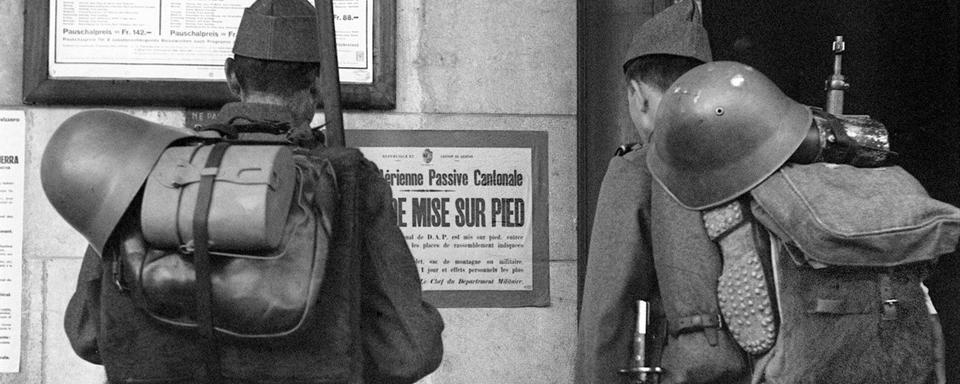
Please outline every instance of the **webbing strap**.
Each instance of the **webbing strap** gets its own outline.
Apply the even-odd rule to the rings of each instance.
[[[698,314],[670,320],[668,326],[668,332],[674,337],[687,333],[702,332],[711,346],[716,346],[718,342],[718,331],[721,322],[719,314]]]
[[[213,304],[210,259],[208,248],[209,237],[208,230],[208,218],[214,184],[219,166],[226,150],[230,144],[225,142],[221,142],[214,145],[209,154],[204,168],[201,172],[201,177],[193,220],[194,248],[194,263],[196,271],[196,314],[200,339],[200,344],[206,376],[206,382],[210,384],[218,384],[222,382],[219,353],[213,322]]]
[[[879,287],[881,299],[882,312],[881,319],[885,321],[896,320],[898,317],[898,300],[895,295],[892,280],[892,272],[890,271],[879,274]]]

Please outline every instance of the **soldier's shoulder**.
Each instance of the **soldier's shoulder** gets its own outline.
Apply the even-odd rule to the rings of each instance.
[[[610,168],[623,168],[643,173],[646,172],[646,158],[649,147],[641,144],[629,144],[620,147],[617,149],[616,154],[610,161]]]
[[[605,173],[603,183],[605,189],[631,191],[635,189],[646,189],[651,179],[650,174],[646,166],[645,151],[641,151],[628,153],[623,156],[616,156],[612,158]],[[625,193],[622,191],[617,193]]]
[[[359,149],[350,147],[325,147],[318,150],[309,152],[313,156],[329,160],[335,169],[356,168],[362,166],[367,166],[373,164],[367,160]]]
[[[614,153],[614,157],[621,157],[625,156],[642,148],[643,147],[642,143],[629,143],[618,146]]]

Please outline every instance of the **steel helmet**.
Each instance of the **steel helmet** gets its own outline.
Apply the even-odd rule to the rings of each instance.
[[[196,135],[193,131],[157,124],[119,112],[103,110],[92,110],[79,113],[69,118],[60,125],[49,141],[42,156],[40,174],[43,189],[48,199],[56,210],[70,225],[84,236],[98,253],[102,255],[105,244],[124,213],[136,196],[163,151],[176,140]]]
[[[648,166],[654,178],[683,206],[689,209],[700,210],[726,203],[755,187],[787,161],[800,145],[810,130],[812,116],[809,108],[789,98],[770,80],[752,67],[736,62],[722,61],[703,64],[682,75],[664,94],[658,109],[648,157]]]

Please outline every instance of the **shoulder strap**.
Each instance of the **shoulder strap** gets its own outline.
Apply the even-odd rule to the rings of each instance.
[[[194,262],[196,270],[196,304],[198,328],[205,369],[208,383],[217,384],[222,381],[220,369],[219,353],[213,323],[212,283],[211,278],[210,256],[208,249],[208,218],[214,184],[224,153],[231,143],[221,142],[214,145],[208,157],[204,168],[201,172],[201,177],[193,220],[193,231],[195,239]]]

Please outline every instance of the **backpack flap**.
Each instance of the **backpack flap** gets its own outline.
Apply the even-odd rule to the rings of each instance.
[[[271,145],[232,145],[227,150],[221,165],[217,170],[209,216],[209,246],[212,251],[274,252],[280,243],[294,190],[295,170],[292,151],[287,146]],[[192,221],[196,204],[200,178],[204,170],[204,163],[210,152],[211,145],[171,147],[165,151],[149,176],[145,186],[141,214],[142,229],[145,239],[152,247],[169,249],[181,247],[192,248],[194,238]]]
[[[825,163],[815,163],[805,165],[787,164],[750,192],[754,200],[751,208],[757,220],[790,245],[799,249],[808,264],[815,266],[892,267],[923,261],[933,261],[940,255],[952,252],[956,247],[960,233],[960,209],[929,197],[919,182],[900,167],[864,168]]]

